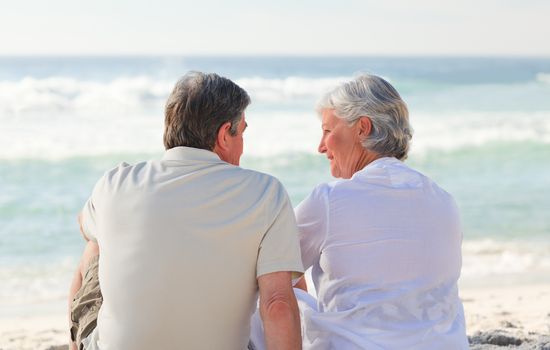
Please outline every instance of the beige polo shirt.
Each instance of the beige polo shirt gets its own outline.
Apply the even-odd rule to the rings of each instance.
[[[294,214],[288,196],[279,181],[268,175],[231,165],[223,161],[213,152],[185,147],[177,147],[167,151],[161,161],[150,161],[132,165],[123,164],[105,174],[97,183],[83,210],[83,229],[86,236],[100,245],[99,279],[104,298],[95,335],[99,340],[98,349],[246,349],[250,332],[250,318],[257,301],[257,276],[278,271],[303,272]]]

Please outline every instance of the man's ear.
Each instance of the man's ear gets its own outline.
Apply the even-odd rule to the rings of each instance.
[[[359,135],[360,137],[365,138],[369,136],[372,130],[372,123],[369,117],[363,116],[365,117],[360,117],[359,122]]]
[[[215,148],[217,148],[220,150],[224,151],[228,149],[228,139],[230,135],[231,122],[226,122],[219,128],[216,140]]]

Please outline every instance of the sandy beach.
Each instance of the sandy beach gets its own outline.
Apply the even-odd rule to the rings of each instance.
[[[514,286],[499,288],[493,287],[465,287],[461,289],[461,296],[464,304],[468,334],[470,339],[471,349],[505,349],[503,348],[550,350],[550,284],[535,284],[524,286]],[[24,315],[5,318],[0,318],[0,350],[56,350],[67,349],[66,317],[62,309],[57,313],[53,313],[42,315],[36,315],[30,310]]]

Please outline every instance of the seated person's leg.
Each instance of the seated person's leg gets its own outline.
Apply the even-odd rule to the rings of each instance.
[[[86,246],[84,251],[78,268],[74,276],[69,295],[69,313],[71,344],[71,350],[82,349],[81,343],[93,330],[96,326],[98,312],[102,302],[102,297],[99,285],[98,272],[99,246],[96,243],[89,241]]]

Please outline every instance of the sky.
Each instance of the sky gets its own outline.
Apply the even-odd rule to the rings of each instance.
[[[14,1],[0,0],[0,55],[287,55],[376,55],[511,56],[550,56],[550,0],[360,0],[282,0],[272,1],[234,0],[230,1],[214,0],[93,0],[22,0]]]

